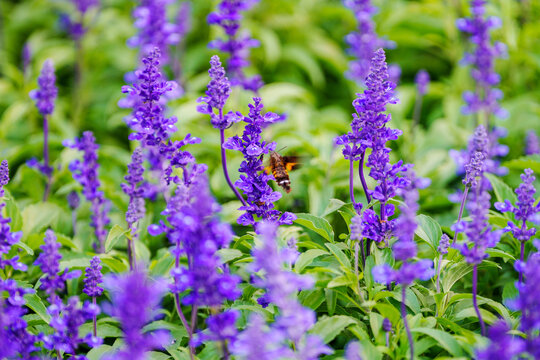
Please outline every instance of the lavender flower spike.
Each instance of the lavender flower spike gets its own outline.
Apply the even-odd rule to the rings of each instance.
[[[240,166],[239,172],[244,174],[234,184],[247,195],[247,206],[243,206],[239,209],[246,212],[238,218],[238,223],[242,225],[253,225],[257,223],[257,219],[276,221],[280,224],[291,224],[297,217],[293,214],[288,212],[282,213],[274,208],[274,202],[280,199],[281,193],[273,191],[268,182],[274,178],[265,172],[262,159],[264,154],[268,154],[275,150],[276,142],[268,143],[261,139],[262,129],[265,125],[279,120],[279,115],[269,112],[263,115],[261,113],[264,106],[260,98],[253,98],[254,103],[249,105],[250,110],[249,116],[242,118],[246,124],[242,137],[236,136],[229,138],[223,146],[228,149],[241,151],[245,157]]]
[[[209,43],[209,48],[216,49],[230,54],[227,65],[227,69],[233,86],[242,86],[244,89],[253,91],[255,94],[264,84],[260,76],[256,75],[251,77],[247,77],[244,72],[244,68],[250,65],[248,57],[250,48],[259,46],[259,42],[251,37],[246,33],[239,33],[240,23],[243,17],[242,11],[246,11],[252,7],[258,0],[221,0],[217,11],[212,13],[208,17],[208,23],[211,25],[218,25],[223,28],[226,38],[215,40]]]
[[[226,102],[229,97],[231,90],[230,84],[228,79],[225,75],[225,70],[222,66],[218,56],[214,55],[210,60],[211,67],[209,71],[211,80],[208,85],[208,89],[205,97],[200,97],[197,101],[206,103],[206,105],[199,105],[197,109],[201,114],[210,114],[212,126],[220,130],[220,138],[222,166],[225,178],[229,186],[245,207],[247,204],[231,181],[228,173],[226,155],[226,151],[224,147],[225,137],[224,131],[234,123],[242,120],[242,115],[238,113],[229,112],[225,115],[223,110]]]
[[[101,265],[101,261],[99,257],[95,256],[90,261],[91,266],[86,269],[86,275],[84,281],[84,287],[83,292],[87,295],[92,298],[92,302],[95,307],[96,305],[96,298],[102,295],[103,289],[98,285],[102,282]],[[93,336],[97,337],[97,318],[95,314],[93,317]]]
[[[536,232],[536,228],[527,226],[527,221],[531,221],[540,210],[540,205],[535,205],[535,196],[536,190],[533,184],[536,178],[534,177],[532,169],[526,169],[521,176],[522,182],[515,191],[517,195],[517,201],[515,207],[508,199],[503,203],[499,202],[495,203],[495,208],[502,212],[510,212],[514,214],[516,222],[509,221],[505,230],[511,232],[515,239],[521,242],[520,262],[515,265],[519,272],[519,281],[523,282],[523,274],[522,270],[525,250],[525,244]]]
[[[540,141],[536,133],[532,130],[531,130],[527,132],[526,139],[525,155],[529,155],[540,154]]]
[[[28,166],[35,168],[47,177],[47,181],[43,198],[44,202],[48,199],[52,178],[53,169],[50,165],[49,152],[49,145],[48,141],[49,133],[49,126],[48,117],[53,113],[56,99],[58,92],[56,85],[55,86],[56,79],[54,71],[54,66],[52,60],[48,59],[44,62],[38,81],[39,89],[32,90],[29,95],[35,102],[39,112],[43,117],[43,155],[44,161],[42,165],[37,159],[33,158],[28,161]]]
[[[153,319],[157,313],[162,298],[167,288],[166,283],[160,280],[153,281],[149,279],[145,273],[136,270],[120,276],[110,276],[105,278],[105,285],[112,297],[110,308],[110,313],[119,320],[124,334],[124,347],[119,351],[106,357],[107,359],[134,360],[142,360],[147,358],[147,352],[156,349],[162,348],[169,340],[169,334],[165,331],[159,330],[152,333],[143,333],[143,327]]]
[[[83,152],[83,161],[76,159],[70,163],[69,168],[72,173],[73,178],[79,182],[83,188],[83,194],[87,201],[91,202],[92,210],[92,219],[91,226],[94,227],[97,240],[96,250],[103,253],[107,231],[105,227],[109,224],[108,212],[110,207],[110,202],[104,196],[103,192],[99,189],[101,185],[98,176],[98,158],[97,151],[99,147],[95,142],[94,134],[90,131],[85,131],[82,137],[64,141],[64,146],[72,148]]]
[[[128,259],[132,271],[135,257],[133,242],[137,240],[138,236],[137,231],[139,220],[143,218],[146,212],[144,199],[145,185],[143,176],[144,172],[142,147],[137,147],[133,152],[131,159],[131,163],[128,166],[128,174],[124,179],[128,182],[121,184],[123,190],[129,197],[129,205],[125,217],[130,233],[130,237],[128,237]]]

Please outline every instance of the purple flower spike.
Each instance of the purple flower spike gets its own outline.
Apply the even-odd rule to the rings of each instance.
[[[101,271],[102,267],[100,257],[94,256],[90,262],[91,266],[86,269],[86,275],[84,281],[84,287],[83,292],[90,297],[98,297],[102,295],[103,289],[99,285],[102,281],[102,275]]]
[[[44,245],[40,246],[41,252],[34,264],[35,265],[39,265],[44,276],[41,280],[41,287],[48,295],[51,303],[56,303],[57,296],[57,292],[61,292],[65,287],[65,281],[74,278],[81,276],[81,272],[77,270],[69,273],[67,268],[62,272],[60,272],[60,266],[59,262],[62,257],[58,251],[61,247],[61,244],[57,242],[56,234],[50,229],[45,232]]]
[[[219,129],[225,129],[229,127],[235,122],[242,120],[242,114],[230,112],[224,115],[223,111],[225,104],[230,95],[231,89],[230,83],[221,64],[219,57],[215,54],[211,59],[210,63],[211,65],[209,72],[211,80],[208,85],[208,89],[205,96],[198,99],[198,102],[203,102],[207,105],[198,105],[198,111],[203,114],[210,114],[213,127]]]
[[[8,184],[10,179],[9,178],[9,171],[8,164],[7,160],[3,160],[0,164],[0,197],[4,197],[4,186]]]
[[[80,198],[77,192],[75,191],[73,191],[69,193],[67,197],[68,204],[71,210],[75,210],[79,207],[80,203]]]
[[[538,137],[534,131],[530,130],[529,132],[528,130],[526,137],[526,141],[525,154],[528,155],[540,154],[540,141]]]
[[[415,77],[415,81],[417,89],[417,91],[420,96],[424,96],[427,93],[430,80],[430,77],[428,72],[422,69],[423,70],[418,71]]]
[[[108,214],[110,206],[110,202],[105,198],[103,192],[99,189],[101,185],[98,176],[98,158],[97,151],[99,147],[95,142],[95,137],[91,131],[85,131],[82,137],[64,141],[64,146],[83,152],[83,161],[76,159],[70,163],[69,168],[72,173],[73,178],[81,184],[83,188],[82,192],[87,201],[91,202],[92,208],[92,219],[91,226],[94,227],[97,240],[96,249],[100,252],[104,252],[104,245],[107,234],[106,227],[110,221]]]
[[[491,45],[490,30],[499,27],[502,21],[496,17],[485,17],[485,0],[470,0],[471,12],[471,17],[458,19],[456,23],[457,28],[461,31],[469,34],[469,39],[474,51],[465,54],[461,64],[468,65],[472,65],[471,76],[474,80],[476,85],[476,92],[466,92],[462,95],[467,105],[463,108],[463,114],[471,114],[483,111],[501,118],[508,116],[506,110],[502,109],[498,103],[502,96],[502,92],[496,87],[500,81],[500,76],[495,72],[494,68],[495,58],[506,57],[506,47],[503,43],[497,42]]]
[[[44,62],[38,81],[39,89],[33,90],[30,92],[30,96],[35,102],[38,109],[42,116],[46,116],[52,114],[54,110],[55,102],[58,92],[55,84],[56,80],[54,66],[52,60],[48,59]]]
[[[241,12],[249,10],[259,0],[222,0],[218,7],[218,11],[211,13],[208,17],[208,23],[211,25],[217,25],[223,28],[226,38],[215,40],[209,43],[210,48],[219,50],[230,54],[227,64],[227,68],[233,86],[242,86],[245,90],[250,90],[256,93],[264,84],[259,74],[252,77],[247,77],[244,72],[244,68],[250,65],[249,56],[250,48],[259,47],[259,42],[251,37],[246,33],[239,32],[241,23],[243,16]]]
[[[349,70],[346,75],[351,79],[358,83],[363,84],[371,68],[371,60],[376,50],[380,48],[395,48],[395,43],[378,37],[375,31],[375,24],[371,17],[376,13],[377,8],[372,5],[371,0],[344,0],[344,5],[352,10],[358,23],[357,31],[350,33],[344,38],[349,47],[348,52],[356,58],[349,63]],[[399,67],[393,73],[400,73]]]
[[[107,357],[107,359],[134,360],[146,359],[147,352],[156,349],[160,349],[170,341],[168,332],[161,330],[150,333],[143,333],[143,327],[155,317],[159,309],[160,302],[167,288],[166,283],[160,280],[151,281],[145,273],[136,270],[120,276],[109,276],[105,278],[105,286],[109,291],[112,299],[110,309],[110,314],[119,320],[124,334],[124,347],[119,351]]]
[[[362,360],[363,358],[361,355],[362,351],[362,347],[359,342],[355,341],[351,342],[346,346],[345,351],[345,359],[348,360]]]
[[[263,160],[263,154],[269,154],[276,149],[276,142],[268,143],[262,140],[261,135],[264,126],[279,120],[279,115],[270,112],[262,114],[263,105],[261,98],[253,98],[254,103],[249,105],[250,111],[248,116],[242,119],[246,124],[242,137],[236,136],[229,138],[223,146],[228,149],[242,151],[245,160],[240,164],[239,172],[244,174],[235,183],[236,187],[242,190],[247,197],[247,206],[243,206],[239,209],[246,212],[238,218],[238,223],[242,225],[253,225],[257,223],[257,219],[276,221],[280,224],[291,224],[297,217],[293,214],[288,212],[282,213],[274,208],[274,202],[280,199],[281,193],[274,191],[267,182],[275,178],[264,171]]]
[[[441,237],[437,250],[440,254],[444,254],[443,255],[448,253],[448,249],[450,246],[450,239],[448,235],[447,234],[443,234]]]
[[[489,337],[490,343],[488,347],[482,350],[477,351],[476,354],[475,359],[480,360],[505,360],[514,359],[517,355],[521,354],[523,350],[525,350],[524,341],[518,337],[514,337],[508,333],[510,329],[508,325],[504,320],[500,320],[493,325],[489,330]]]
[[[322,343],[321,338],[306,333],[315,323],[316,319],[313,311],[301,305],[296,298],[296,293],[300,290],[310,288],[313,284],[313,279],[298,275],[285,269],[286,259],[278,248],[276,239],[277,223],[269,221],[262,221],[257,228],[257,232],[262,239],[262,245],[252,251],[254,262],[251,269],[254,273],[260,271],[264,273],[264,277],[260,276],[253,276],[254,285],[266,289],[268,300],[279,308],[279,314],[270,326],[265,326],[264,320],[256,315],[252,316],[250,324],[238,337],[237,341],[233,344],[232,353],[240,359],[274,359],[279,358],[318,359],[320,355],[332,353],[331,349]],[[295,353],[290,349],[288,344],[292,341],[295,345]]]
[[[133,47],[138,47],[140,50],[140,58],[143,58],[153,51],[156,46],[159,49],[162,55],[163,64],[168,64],[169,60],[169,46],[176,44],[180,41],[181,37],[178,32],[179,28],[167,20],[167,6],[173,2],[172,0],[142,0],[139,6],[132,12],[135,19],[134,25],[138,30],[138,34],[128,40],[128,46]]]
[[[131,162],[128,166],[128,174],[124,179],[128,182],[121,184],[123,190],[129,197],[129,202],[128,209],[126,213],[126,220],[128,227],[132,232],[132,236],[136,229],[136,223],[143,218],[146,211],[145,207],[144,194],[145,191],[143,174],[144,173],[142,148],[139,147],[134,150],[131,158]]]

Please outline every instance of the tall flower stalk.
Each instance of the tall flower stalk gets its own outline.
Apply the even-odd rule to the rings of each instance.
[[[410,358],[414,360],[414,343],[407,319],[406,302],[406,288],[417,279],[424,280],[430,279],[434,273],[432,261],[428,259],[414,260],[417,255],[417,248],[414,238],[415,231],[417,227],[416,218],[416,213],[418,209],[418,189],[427,186],[426,180],[417,178],[412,170],[408,170],[407,176],[403,179],[405,184],[399,191],[403,198],[405,204],[400,207],[401,213],[396,222],[395,234],[398,240],[393,247],[393,253],[396,260],[402,261],[401,267],[397,270],[392,269],[389,265],[385,264],[376,266],[372,272],[375,281],[388,285],[394,282],[401,285],[401,314],[402,318],[409,342]]]
[[[164,213],[167,217],[168,224],[162,222],[149,228],[150,234],[155,236],[164,232],[173,247],[171,251],[175,259],[175,264],[171,273],[173,280],[169,290],[175,295],[177,312],[190,337],[190,354],[194,355],[193,341],[196,329],[197,311],[202,306],[208,307],[216,312],[226,300],[233,301],[241,295],[237,286],[240,281],[239,277],[230,274],[226,271],[220,272],[222,264],[216,250],[227,248],[232,239],[232,230],[229,225],[221,222],[218,217],[219,206],[212,197],[209,190],[205,174],[200,173],[195,175],[190,184],[179,184],[175,194],[170,200]],[[225,357],[227,353],[226,339],[219,335],[221,330],[233,326],[236,318],[222,315],[211,315],[207,320],[208,325],[214,321],[220,321],[220,326],[210,333],[202,335],[203,338],[215,340],[221,339]],[[186,319],[181,308],[181,304],[191,306],[192,317],[190,324]],[[187,260],[187,268],[181,265],[180,260],[183,255]],[[233,323],[226,323],[227,318]],[[185,295],[180,298],[181,293]]]
[[[419,126],[421,116],[423,99],[428,90],[430,79],[429,73],[425,70],[421,69],[423,70],[418,71],[415,77],[416,91],[416,97],[413,114],[413,125],[412,132],[414,133],[415,129]]]
[[[254,39],[246,32],[241,30],[241,20],[244,18],[242,12],[249,10],[259,0],[221,0],[216,11],[211,13],[208,17],[208,23],[211,25],[217,25],[223,28],[226,37],[209,42],[209,47],[229,54],[229,58],[227,62],[227,70],[233,86],[240,86],[246,90],[250,90],[256,93],[264,84],[260,75],[256,75],[249,77],[244,73],[244,68],[250,65],[249,56],[250,49],[259,46],[259,41]]]
[[[103,294],[103,289],[99,285],[102,281],[102,275],[101,271],[102,267],[100,257],[94,256],[90,262],[90,267],[86,268],[86,272],[84,282],[84,287],[83,292],[87,295],[92,298],[92,303],[94,307],[97,307],[97,303],[96,299]],[[97,314],[93,314],[93,336],[97,338]]]
[[[281,198],[281,193],[273,190],[267,181],[274,180],[273,175],[268,174],[264,171],[263,156],[275,151],[276,146],[275,142],[268,143],[261,138],[263,126],[276,122],[280,119],[279,115],[269,112],[262,114],[263,106],[261,98],[254,97],[253,104],[249,104],[250,111],[248,116],[243,117],[243,121],[247,124],[241,137],[237,136],[227,139],[223,148],[240,151],[244,156],[244,160],[241,164],[239,170],[243,175],[235,182],[235,186],[242,190],[246,196],[246,205],[239,208],[245,212],[238,219],[238,223],[242,225],[254,225],[260,220],[276,221],[280,224],[291,224],[297,218],[294,214],[287,212],[282,213],[276,209],[274,203]]]
[[[540,210],[540,204],[535,204],[535,196],[536,190],[533,184],[536,178],[534,177],[532,169],[526,169],[521,176],[522,182],[515,191],[517,195],[517,201],[515,206],[507,199],[503,202],[499,202],[495,203],[495,207],[502,212],[509,212],[514,214],[515,221],[509,221],[505,230],[512,233],[515,239],[520,242],[520,261],[515,265],[519,273],[519,282],[523,283],[523,270],[525,250],[525,243],[531,239],[536,233],[536,228],[527,226],[527,221],[531,221]]]
[[[91,203],[92,213],[92,217],[91,225],[94,229],[97,242],[94,246],[95,250],[101,253],[105,252],[105,241],[107,234],[106,227],[110,221],[108,214],[110,207],[110,202],[105,197],[103,191],[100,190],[101,184],[98,177],[98,169],[99,167],[97,151],[99,147],[95,142],[95,137],[91,131],[85,131],[82,137],[64,141],[64,146],[77,150],[83,153],[83,160],[76,159],[70,163],[69,168],[72,173],[73,178],[80,183],[83,188],[82,192],[86,199]]]
[[[203,102],[203,105],[199,105],[197,109],[200,113],[210,115],[212,126],[220,131],[220,143],[222,167],[227,183],[235,195],[241,202],[244,206],[248,205],[233,184],[228,173],[226,155],[226,150],[224,146],[225,140],[225,129],[229,128],[234,123],[242,120],[242,114],[232,112],[224,113],[224,107],[231,91],[230,83],[225,73],[225,69],[221,65],[219,57],[215,55],[211,57],[209,74],[211,79],[208,85],[206,96],[198,98],[198,102]]]
[[[39,88],[31,91],[29,96],[35,101],[37,109],[43,118],[43,163],[41,163],[35,158],[29,159],[28,165],[40,171],[47,179],[43,197],[43,201],[47,200],[49,196],[52,179],[52,175],[53,169],[50,165],[49,148],[49,116],[53,113],[58,92],[58,90],[55,84],[56,80],[54,66],[52,60],[47,59],[44,63],[40,74],[38,78],[38,82]]]
[[[283,264],[287,262],[277,245],[276,239],[277,223],[270,221],[264,221],[259,224],[257,231],[262,241],[262,245],[253,250],[254,263],[251,271],[262,274],[255,276],[254,285],[266,289],[269,301],[277,306],[279,313],[272,324],[266,325],[263,319],[256,315],[252,315],[247,328],[239,334],[232,350],[237,359],[278,359],[285,358],[308,359],[315,359],[324,354],[329,354],[333,351],[326,346],[318,336],[306,333],[315,323],[315,313],[299,303],[295,296],[299,290],[308,288],[313,285],[313,280],[308,277],[298,275],[285,269]],[[290,347],[289,342],[293,344],[294,352]]]
[[[450,239],[447,234],[443,234],[440,239],[439,244],[437,248],[439,255],[437,266],[436,275],[436,292],[439,293],[440,291],[440,277],[441,269],[443,258],[444,255],[448,254],[448,249],[450,246]]]

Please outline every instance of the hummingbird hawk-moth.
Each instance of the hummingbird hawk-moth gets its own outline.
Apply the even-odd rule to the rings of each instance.
[[[281,156],[278,152],[272,151],[270,155],[270,163],[266,170],[273,175],[277,184],[281,187],[288,193],[291,191],[289,175],[289,171],[293,170],[299,166],[298,158],[294,156]]]

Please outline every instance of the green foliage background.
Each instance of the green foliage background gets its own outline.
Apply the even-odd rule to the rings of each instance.
[[[302,254],[294,270],[315,276],[317,288],[299,293],[299,300],[319,313],[319,322],[313,332],[320,333],[338,352],[329,358],[339,357],[345,344],[354,337],[361,340],[368,359],[382,359],[385,352],[393,359],[406,358],[407,346],[398,311],[399,291],[387,291],[372,281],[369,269],[360,273],[362,288],[359,294],[351,261],[353,253],[347,230],[353,209],[348,203],[348,164],[333,143],[334,137],[347,131],[353,110],[351,103],[361,88],[344,77],[348,62],[343,37],[355,28],[354,15],[337,0],[263,0],[246,15],[244,25],[262,45],[251,52],[253,64],[248,73],[261,73],[266,84],[260,94],[268,110],[287,114],[289,120],[266,129],[264,137],[277,142],[284,152],[302,156],[303,168],[291,174],[293,192],[279,200],[278,209],[296,212],[300,219],[281,233],[283,240],[296,235]],[[14,221],[14,230],[22,229],[28,258],[42,243],[44,228],[52,226],[65,246],[63,266],[81,268],[88,265],[93,237],[89,224],[89,206],[84,205],[78,216],[78,235],[72,239],[66,195],[77,187],[66,166],[76,155],[62,146],[62,140],[79,135],[84,130],[93,130],[100,145],[100,176],[105,194],[113,202],[111,231],[108,242],[111,251],[102,258],[109,271],[120,272],[126,270],[124,221],[127,199],[120,188],[133,145],[127,141],[128,130],[122,118],[129,112],[118,108],[124,74],[137,68],[137,50],[126,47],[126,40],[135,33],[130,14],[136,2],[125,0],[102,0],[103,5],[83,42],[83,75],[81,91],[74,91],[74,71],[77,54],[73,42],[58,25],[58,14],[73,11],[69,1],[51,0],[0,1],[2,15],[0,57],[0,157],[10,161],[11,173],[7,211]],[[414,163],[417,173],[433,180],[430,188],[421,192],[421,213],[418,234],[421,257],[434,258],[441,231],[449,232],[458,210],[446,197],[461,185],[447,151],[464,148],[475,125],[475,118],[460,113],[462,91],[474,88],[468,69],[458,65],[467,45],[466,38],[456,30],[455,20],[468,14],[467,2],[458,0],[374,1],[380,10],[374,17],[378,34],[396,42],[397,48],[387,52],[389,61],[402,67],[402,77],[398,88],[399,104],[389,107],[393,117],[391,125],[405,133],[393,146],[392,157]],[[495,187],[495,198],[512,196],[511,189],[519,184],[519,173],[527,166],[540,173],[540,156],[523,157],[524,135],[529,128],[540,132],[540,4],[536,1],[493,0],[488,7],[488,14],[501,17],[504,26],[493,32],[493,38],[508,44],[509,57],[496,62],[505,98],[502,104],[510,113],[509,119],[496,121],[509,130],[504,142],[511,149],[503,164],[511,170],[507,177],[490,179]],[[178,50],[183,70],[181,82],[187,91],[182,98],[170,103],[170,113],[179,117],[177,138],[189,133],[202,139],[202,144],[189,147],[199,162],[208,163],[211,189],[223,207],[223,217],[234,225],[238,236],[232,248],[222,253],[232,268],[244,275],[254,237],[235,222],[239,205],[224,180],[219,159],[219,135],[206,117],[196,113],[196,99],[204,93],[208,81],[209,41],[221,35],[219,30],[206,24],[206,17],[218,1],[193,0],[192,27],[183,48]],[[470,298],[470,267],[453,254],[443,273],[443,293],[434,297],[432,284],[417,284],[408,291],[408,309],[420,359],[469,358],[480,337]],[[51,147],[55,168],[52,198],[48,203],[40,203],[45,180],[23,163],[32,156],[41,157],[42,142],[41,119],[28,95],[46,58],[53,58],[57,68],[59,98],[52,119]],[[488,324],[502,316],[516,326],[517,316],[502,304],[515,295],[513,261],[519,253],[519,244],[507,235],[482,267],[480,290],[482,309]],[[167,275],[172,263],[164,238],[152,238],[143,231],[137,254],[150,265],[152,275]],[[411,134],[412,112],[415,99],[414,74],[423,67],[431,74],[432,82],[424,103],[419,131]],[[231,306],[246,311],[260,311],[271,319],[274,310],[262,310],[256,303],[256,289],[246,285],[242,299]],[[111,318],[102,318],[101,323],[109,340],[103,349],[92,350],[89,357],[95,359],[121,334]],[[228,103],[229,108],[245,112],[252,94],[236,89]],[[390,348],[385,347],[381,325],[386,316],[396,325]],[[185,334],[172,313],[164,319],[183,347]],[[370,267],[392,259],[389,249],[377,249],[366,265]],[[36,328],[43,327],[47,317],[37,296],[33,308]],[[26,42],[32,48],[32,63],[26,74],[22,70],[21,49]],[[150,205],[143,227],[159,219],[164,203]],[[186,358],[185,348],[178,347],[166,353],[152,354],[156,358]],[[241,160],[239,153],[228,152],[233,179]],[[507,217],[493,211],[490,222],[504,227]],[[203,359],[216,358],[216,350],[209,344],[199,356]],[[32,267],[24,280],[34,283],[40,276],[38,269]],[[228,137],[243,130],[237,124],[227,131]],[[72,282],[68,292],[77,293],[79,284]],[[80,115],[74,110],[77,103],[82,105]]]

